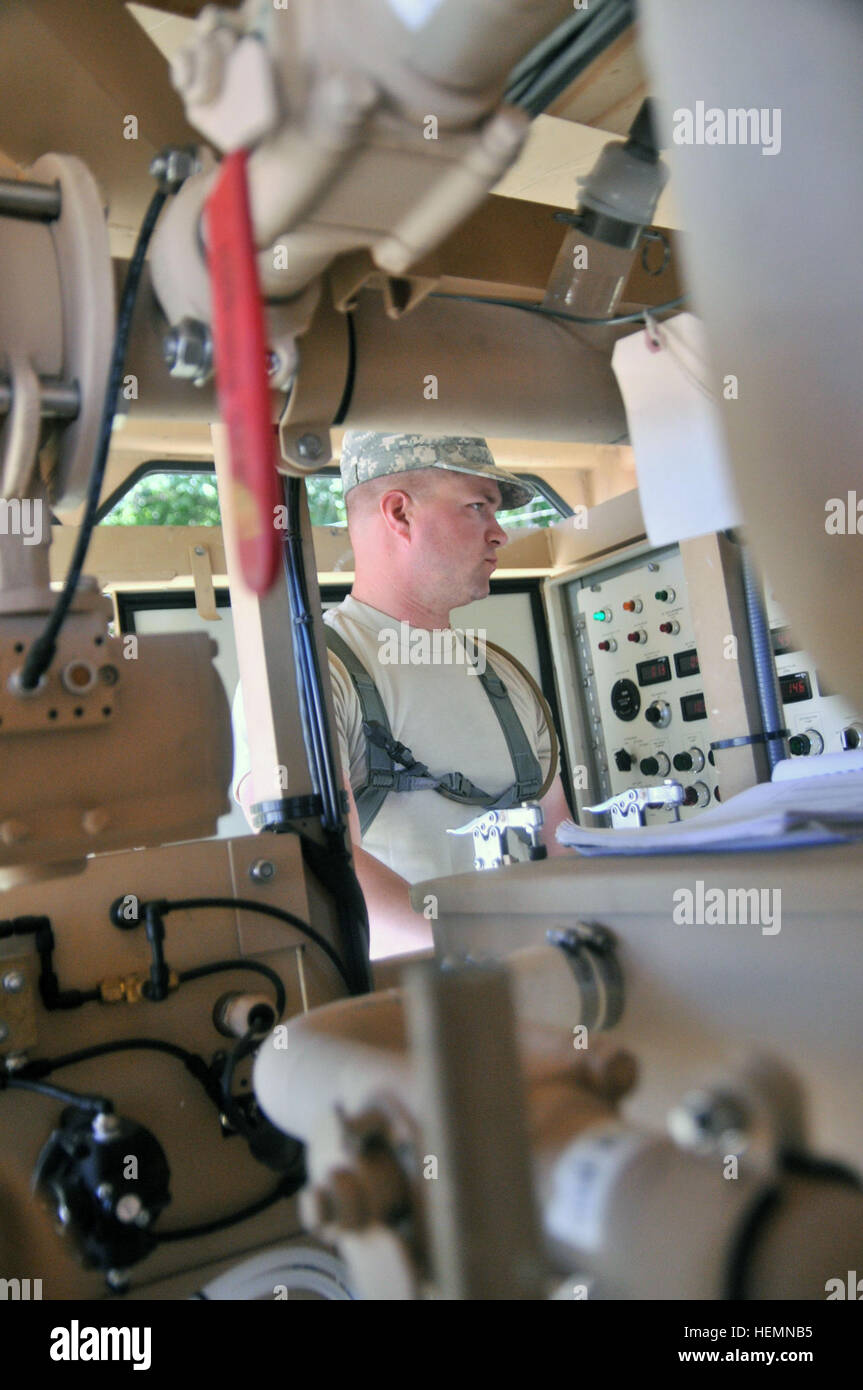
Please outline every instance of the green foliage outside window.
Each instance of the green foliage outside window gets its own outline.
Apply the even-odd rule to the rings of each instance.
[[[111,511],[101,524],[124,526],[142,525],[161,526],[216,526],[221,524],[215,478],[212,473],[153,473],[142,478]],[[338,476],[321,475],[306,480],[312,526],[329,527],[346,526],[346,519],[341,480]],[[546,498],[537,495],[525,506],[515,511],[498,513],[499,520],[505,528],[546,527],[560,519],[560,514]]]

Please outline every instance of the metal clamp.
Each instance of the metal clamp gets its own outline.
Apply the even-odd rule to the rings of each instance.
[[[613,933],[601,923],[578,921],[571,927],[549,930],[546,935],[549,944],[559,947],[565,954],[578,984],[581,997],[581,1021],[590,1031],[610,1028],[616,1025],[622,1016],[624,1004],[624,978],[617,954],[617,944]]]
[[[599,805],[583,808],[594,814],[611,812],[612,829],[627,829],[644,826],[644,813],[646,809],[666,806],[672,810],[674,821],[679,821],[679,806],[684,803],[685,795],[682,784],[672,779],[665,779],[661,786],[630,788],[611,797]]]
[[[539,839],[539,832],[543,824],[543,812],[538,802],[526,802],[520,807],[504,810],[488,811],[461,827],[446,832],[453,835],[474,834],[475,868],[479,870],[497,868],[517,861],[509,852],[507,836],[510,831],[515,832],[528,846],[528,856],[530,860],[544,859],[548,852]]]

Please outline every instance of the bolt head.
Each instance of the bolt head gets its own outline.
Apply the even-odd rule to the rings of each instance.
[[[323,451],[323,446],[319,436],[309,433],[300,437],[297,442],[297,452],[301,458],[313,460],[319,458]]]
[[[254,882],[261,883],[271,882],[275,876],[275,865],[270,861],[266,859],[258,859],[251,864],[249,870],[249,876]]]
[[[119,1134],[121,1127],[121,1122],[115,1114],[102,1112],[95,1116],[91,1128],[92,1136],[98,1141],[104,1141],[114,1138]]]
[[[22,992],[25,986],[26,978],[23,972],[19,970],[13,970],[6,973],[3,978],[3,988],[6,993],[15,994]]]
[[[127,1193],[120,1197],[116,1203],[115,1214],[118,1220],[125,1224],[136,1223],[143,1210],[143,1205],[136,1193]]]

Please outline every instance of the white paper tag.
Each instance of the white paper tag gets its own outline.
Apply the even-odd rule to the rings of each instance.
[[[680,314],[667,323],[655,324],[659,346],[654,346],[643,330],[617,342],[611,359],[624,402],[638,477],[639,495],[649,540],[654,545],[662,545],[714,532],[742,523],[742,514],[728,463],[718,406],[709,388],[711,377],[703,325],[691,314]]]

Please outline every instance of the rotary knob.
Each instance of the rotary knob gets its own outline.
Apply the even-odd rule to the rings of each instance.
[[[669,705],[666,701],[660,700],[655,700],[651,704],[645,711],[645,717],[650,723],[656,727],[665,727],[670,723],[671,717],[671,710]]]

